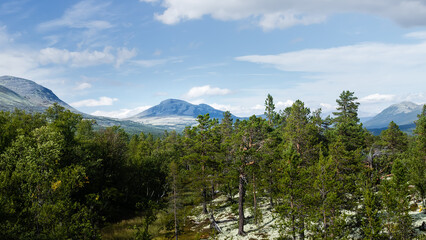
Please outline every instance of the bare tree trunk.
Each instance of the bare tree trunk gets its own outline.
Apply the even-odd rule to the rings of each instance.
[[[243,236],[247,234],[244,232],[244,206],[243,208],[245,194],[244,179],[244,174],[242,170],[240,171],[239,182],[239,223],[238,234],[242,236]]]
[[[214,199],[215,193],[215,188],[213,180],[211,180],[211,198]]]
[[[208,213],[207,206],[207,192],[206,185],[204,181],[205,181],[205,167],[206,166],[202,165],[202,174],[203,178],[202,181],[203,181],[202,185],[202,189],[203,205],[203,213],[206,214]]]

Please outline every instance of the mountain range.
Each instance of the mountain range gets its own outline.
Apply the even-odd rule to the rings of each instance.
[[[120,125],[124,129],[130,133],[149,132],[158,135],[163,133],[165,129],[158,128],[154,126],[141,124],[133,121],[116,119],[105,117],[95,116],[80,112],[69,105],[60,99],[50,90],[30,80],[11,76],[0,76],[0,111],[14,111],[16,108],[31,113],[38,112],[42,112],[55,103],[57,103],[67,109],[75,113],[81,114],[86,119],[92,119],[96,121],[98,127],[107,127],[116,125]]]
[[[60,99],[50,90],[30,80],[9,76],[2,76],[0,79],[0,110],[7,111],[12,111],[16,108],[24,110],[28,112],[42,112],[54,103],[57,103],[75,113],[82,114],[83,118],[96,120],[99,126],[104,127],[119,125],[129,133],[148,132],[155,134],[160,134],[165,130],[174,130],[181,131],[187,126],[192,126],[197,124],[196,119],[198,115],[202,115],[209,113],[211,118],[221,119],[224,112],[216,109],[206,104],[195,105],[182,100],[174,99],[168,99],[163,101],[159,104],[131,117],[124,119],[117,119],[105,117],[95,116],[80,112],[69,105]],[[410,133],[415,126],[414,122],[422,110],[422,106],[411,102],[400,102],[402,103],[392,105],[373,117],[363,121],[363,125],[369,130],[377,135],[383,130],[387,128],[388,124],[393,121],[400,126],[401,130]],[[232,114],[232,119],[245,119],[236,117]]]

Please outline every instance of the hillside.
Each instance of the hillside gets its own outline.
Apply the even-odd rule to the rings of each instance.
[[[55,95],[51,90],[40,85],[30,80],[11,76],[0,76],[0,111],[13,111],[16,109],[24,110],[31,113],[38,112],[42,112],[55,103],[57,103],[75,113],[81,114],[84,119],[94,119],[97,123],[96,128],[100,128],[114,126],[120,126],[130,134],[138,134],[141,132],[151,133],[155,135],[159,135],[163,133],[164,129],[127,120],[122,120],[105,117],[93,116],[89,114],[83,113],[75,109]]]
[[[418,105],[414,103],[410,102],[400,102],[402,103],[392,105],[382,111],[371,119],[365,122],[364,125],[367,129],[379,129],[386,128],[392,120],[393,121],[400,126],[405,125],[413,125],[415,120],[417,119],[417,115],[421,113],[422,109],[422,105]]]

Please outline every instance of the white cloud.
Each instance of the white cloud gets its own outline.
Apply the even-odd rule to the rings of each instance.
[[[204,85],[206,86],[195,87],[191,88],[185,95],[185,97],[190,98],[190,99],[199,97],[204,96],[209,96],[226,95],[231,93],[231,90],[227,89],[223,89],[215,87],[211,87],[210,85]]]
[[[231,105],[221,104],[214,103],[212,104],[208,104],[212,107],[219,110],[224,111],[229,111],[231,112],[233,108],[232,107]]]
[[[117,50],[117,55],[115,65],[116,68],[119,68],[121,64],[122,64],[128,60],[136,56],[137,54],[136,49],[128,50],[130,49],[124,48],[120,48],[118,49]]]
[[[100,30],[110,28],[112,27],[112,24],[105,20],[101,20],[93,19],[105,11],[106,7],[107,7],[111,4],[107,2],[100,3],[92,1],[82,1],[67,9],[61,18],[56,19],[46,22],[39,24],[38,27],[39,30],[50,30],[56,28],[62,27],[77,28],[81,28],[93,30]]]
[[[253,106],[229,105],[231,104],[220,104],[214,103],[209,105],[216,109],[224,111],[228,111],[235,115],[239,117],[246,116],[250,116],[254,114],[263,114],[264,108],[265,107],[259,104],[256,104]]]
[[[404,35],[406,38],[419,39],[423,40],[426,39],[426,31],[418,31],[416,32],[412,32]]]
[[[373,1],[367,0],[301,0],[297,1],[291,0],[204,0],[162,0],[162,6],[166,9],[161,13],[156,13],[154,18],[166,24],[176,24],[183,21],[189,20],[200,19],[204,16],[210,16],[215,19],[226,21],[247,19],[254,20],[255,23],[266,30],[276,28],[285,28],[297,25],[304,25],[318,23],[325,21],[328,16],[336,14],[349,12],[354,13],[370,14],[391,19],[401,25],[406,26],[422,26],[426,25],[426,2],[417,0],[377,0]],[[153,2],[153,0],[144,0],[144,2]]]
[[[325,113],[332,111],[336,109],[336,106],[330,105],[332,104],[325,103],[321,103],[319,104],[322,111],[323,112],[327,112]]]
[[[97,116],[102,116],[116,118],[126,118],[131,117],[141,112],[150,108],[152,106],[143,106],[139,107],[131,109],[122,109],[115,111],[96,111],[90,114]]]
[[[169,57],[171,58],[158,59],[140,60],[135,60],[131,62],[137,65],[148,68],[154,67],[159,65],[163,65],[170,62],[175,63],[183,62],[182,61],[182,59],[177,57]]]
[[[376,72],[384,69],[392,71],[397,71],[414,67],[426,66],[426,43],[404,45],[373,43],[364,43],[360,44],[333,48],[325,49],[309,49],[300,51],[271,55],[253,55],[237,57],[236,60],[270,65],[284,71],[323,73],[337,73],[370,72]]]
[[[292,86],[276,90],[276,95],[286,96],[291,99],[301,98],[300,93],[303,93],[303,101],[314,107],[318,103],[331,103],[335,101],[343,90],[349,90],[355,92],[355,96],[366,96],[376,94],[378,89],[385,89],[388,95],[402,96],[411,94],[415,91],[425,92],[419,89],[426,89],[424,78],[426,74],[426,42],[413,44],[396,44],[366,43],[323,49],[309,49],[270,55],[254,55],[237,57],[236,60],[254,63],[288,72],[297,72],[300,77],[300,82],[293,82]],[[366,115],[376,114],[390,104],[395,103],[399,98],[387,101],[382,97],[383,102],[369,102],[369,104],[361,104],[360,109]],[[420,102],[420,98],[416,97],[413,101]]]
[[[264,110],[265,108],[263,105],[257,104],[252,107],[250,108],[253,110]]]
[[[285,102],[279,101],[276,103],[276,108],[279,109],[284,109],[288,107],[291,107],[293,105],[294,101],[290,100],[286,100]]]
[[[72,103],[70,105],[74,107],[89,107],[104,106],[108,106],[113,105],[114,102],[119,100],[116,98],[104,97],[100,97],[98,100],[94,99],[88,99]]]
[[[84,67],[105,64],[114,64],[115,67],[118,67],[126,61],[130,59],[136,55],[136,50],[134,49],[130,50],[126,48],[117,48],[115,55],[113,52],[114,50],[110,47],[105,47],[103,51],[92,51],[88,50],[80,51],[70,51],[66,49],[46,48],[41,50],[38,57],[38,61],[43,65],[50,64],[58,64],[69,65],[73,67]]]
[[[79,52],[73,51],[68,51],[67,49],[47,48],[40,50],[39,60],[41,64],[69,64],[75,67],[83,67],[104,64],[110,64],[115,62],[115,56],[111,52],[111,48],[107,47],[102,51],[91,51],[87,50]]]
[[[14,40],[12,36],[7,32],[7,27],[5,26],[1,26],[0,24],[0,44],[2,45],[6,45],[13,42]]]
[[[395,95],[387,94],[381,94],[375,93],[377,94],[372,94],[364,97],[359,100],[360,103],[370,103],[385,102],[389,102],[395,99]]]
[[[74,89],[77,90],[82,90],[87,89],[92,87],[93,86],[89,83],[83,82],[85,83],[82,83],[78,84],[76,88]]]

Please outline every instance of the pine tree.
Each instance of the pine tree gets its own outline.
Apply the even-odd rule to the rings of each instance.
[[[339,190],[342,189],[342,182],[338,180],[338,171],[336,163],[331,156],[326,158],[321,151],[319,155],[319,160],[313,167],[312,173],[314,174],[313,185],[314,196],[316,199],[316,204],[312,206],[315,217],[320,220],[319,227],[315,228],[316,232],[314,232],[314,238],[331,239],[340,237],[340,232],[339,227],[342,221],[340,217],[340,209],[337,207],[341,205],[341,199],[339,196]]]
[[[383,140],[383,145],[387,147],[392,153],[399,153],[403,152],[407,150],[408,142],[408,138],[406,134],[400,130],[398,125],[391,121],[389,124],[387,129],[382,131],[380,135],[382,142]]]
[[[419,196],[423,201],[423,207],[426,213],[426,105],[423,105],[422,113],[418,116],[418,120],[414,123],[416,123],[416,127],[414,131],[415,137],[414,145],[411,150],[412,154],[410,161],[410,172],[411,180],[415,187]]]
[[[391,179],[383,180],[381,186],[381,191],[383,202],[383,209],[385,213],[384,220],[384,224],[391,239],[411,239],[412,235],[412,220],[409,214],[409,198],[410,194],[408,186],[408,182],[409,178],[408,174],[408,170],[405,163],[397,158],[392,167],[392,175]]]
[[[244,204],[246,196],[246,184],[248,183],[247,166],[254,164],[257,159],[255,157],[255,153],[263,147],[264,141],[262,132],[264,128],[264,120],[255,116],[251,116],[249,120],[237,121],[235,125],[235,130],[233,140],[233,150],[235,154],[235,160],[234,165],[238,172],[239,180],[239,198],[238,202],[239,210],[239,226],[238,235],[245,235],[244,226],[245,222],[244,209]]]

